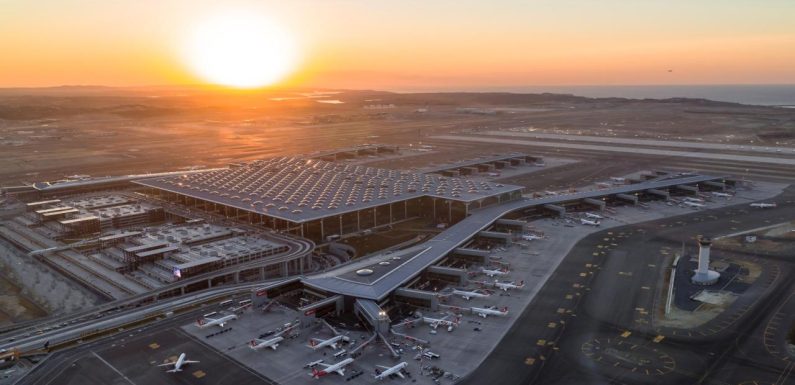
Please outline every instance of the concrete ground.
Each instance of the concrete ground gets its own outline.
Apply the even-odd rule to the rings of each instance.
[[[47,384],[70,385],[99,385],[116,384],[133,385],[168,384],[216,384],[220,385],[261,384],[266,380],[255,373],[229,359],[224,355],[194,340],[177,329],[170,329],[162,331],[143,334],[127,340],[121,339],[112,345],[100,347],[85,355],[57,373],[52,373]],[[184,366],[182,372],[166,373],[166,368],[156,366],[166,361],[175,359],[184,352],[189,360],[201,361]]]
[[[547,218],[531,222],[532,231],[546,235],[545,239],[522,244],[518,243],[494,255],[511,264],[510,276],[499,278],[517,282],[524,279],[526,285],[524,289],[505,292],[495,292],[490,298],[466,300],[452,297],[447,304],[461,308],[493,306],[508,307],[509,316],[481,318],[465,311],[458,328],[449,333],[441,326],[436,334],[431,334],[429,326],[421,325],[405,330],[406,334],[429,341],[428,349],[440,355],[440,359],[419,361],[413,360],[418,351],[413,350],[415,344],[392,338],[403,350],[402,358],[392,359],[385,346],[379,342],[368,345],[347,369],[345,376],[332,375],[322,378],[325,383],[343,383],[360,370],[364,374],[355,378],[356,383],[377,383],[373,376],[375,365],[391,366],[403,361],[410,363],[407,370],[413,375],[411,379],[393,381],[433,384],[432,378],[421,374],[421,366],[434,366],[452,374],[452,378],[463,377],[479,365],[498,344],[522,312],[554,273],[558,265],[578,241],[590,234],[612,227],[693,213],[697,211],[767,199],[780,193],[785,186],[772,183],[757,183],[753,189],[738,191],[732,199],[717,198],[708,200],[704,209],[694,209],[656,201],[646,206],[619,206],[605,216],[600,227],[580,225],[576,213],[567,218]],[[253,309],[226,327],[233,327],[229,332],[209,338],[204,337],[215,330],[199,329],[194,325],[184,325],[183,330],[188,333],[274,381],[285,384],[308,384],[314,381],[304,364],[321,359],[326,363],[338,362],[344,358],[336,359],[332,357],[333,349],[326,348],[315,351],[306,346],[309,338],[329,338],[333,336],[327,328],[318,326],[300,331],[300,336],[283,342],[276,351],[269,349],[254,351],[248,347],[249,340],[294,320],[297,313],[280,307],[265,314]],[[352,331],[349,335],[354,341],[360,341],[369,336],[364,332]],[[551,330],[565,326],[561,322],[549,322],[546,326]],[[442,317],[448,314],[443,311],[425,316]],[[440,378],[441,383],[453,382],[448,378]],[[565,308],[558,308],[562,314],[571,311]],[[490,280],[482,276],[473,280]],[[479,287],[473,283],[471,289]]]

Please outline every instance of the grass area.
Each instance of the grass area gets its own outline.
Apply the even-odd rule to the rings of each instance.
[[[429,220],[422,218],[418,218],[394,225],[392,229],[387,231],[380,231],[370,234],[346,239],[341,242],[356,248],[356,258],[377,252],[386,248],[394,246],[412,239],[421,234],[427,234],[420,230],[429,228],[432,224]]]

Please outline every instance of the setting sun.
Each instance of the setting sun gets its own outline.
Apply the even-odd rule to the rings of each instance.
[[[254,88],[270,85],[281,80],[295,69],[297,58],[296,43],[290,34],[278,24],[263,16],[242,12],[221,13],[202,21],[192,32],[187,43],[186,60],[194,72],[207,82],[241,88]]]

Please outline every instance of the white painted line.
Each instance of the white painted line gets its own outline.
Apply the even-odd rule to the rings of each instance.
[[[133,382],[125,375],[104,359],[95,352],[91,350],[91,353],[110,368],[125,380],[132,385],[136,384]]]

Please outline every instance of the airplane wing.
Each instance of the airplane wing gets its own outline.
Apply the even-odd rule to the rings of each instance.
[[[162,364],[158,365],[158,367],[170,366],[175,364],[177,362],[175,361],[171,361],[173,362],[169,362]]]
[[[327,368],[332,366],[331,364],[327,364],[320,362],[316,364],[319,365],[323,367],[323,368]]]
[[[335,372],[341,376],[344,376],[345,368],[343,367],[344,368],[340,368],[335,371]]]
[[[392,373],[397,375],[402,379],[406,378],[405,377],[402,373],[402,371],[400,370],[396,371],[398,372]]]
[[[380,365],[377,365],[375,366],[381,369],[386,370],[390,369],[390,367],[388,367]]]
[[[183,364],[200,363],[200,361],[189,360],[185,360],[184,362],[183,360]]]

